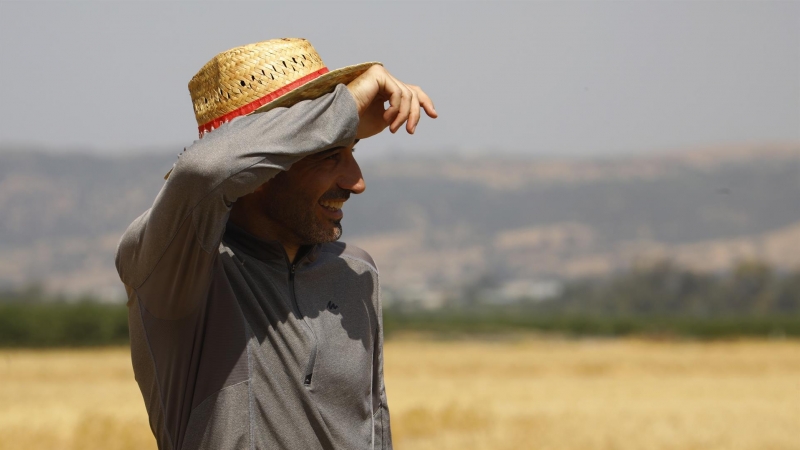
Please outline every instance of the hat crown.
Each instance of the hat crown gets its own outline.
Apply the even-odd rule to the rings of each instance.
[[[284,90],[306,78],[317,76],[328,71],[314,47],[307,40],[299,38],[281,38],[237,47],[218,54],[202,67],[191,80],[188,85],[198,126],[202,127],[224,116],[238,115],[237,111],[264,100],[272,95],[277,96]]]

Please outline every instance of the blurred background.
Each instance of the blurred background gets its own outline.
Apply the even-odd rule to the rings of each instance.
[[[420,85],[433,99],[441,118],[422,121],[415,136],[384,134],[358,144],[357,155],[369,189],[346,205],[343,239],[370,251],[381,270],[386,330],[386,380],[397,449],[800,449],[800,135],[800,2],[213,2],[0,2],[0,274],[0,449],[154,449],[155,445],[130,365],[124,292],[113,263],[117,241],[128,224],[151,205],[177,155],[197,137],[186,83],[207,60],[227,48],[278,37],[306,37],[331,68],[378,59],[402,81]]]

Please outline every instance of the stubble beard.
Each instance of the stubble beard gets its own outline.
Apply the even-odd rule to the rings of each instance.
[[[304,227],[298,228],[299,232],[297,233],[303,245],[310,245],[327,243],[336,241],[342,236],[342,228],[340,220],[330,222],[326,227],[316,221],[304,222]]]
[[[341,238],[343,230],[340,220],[333,221],[321,219],[314,214],[313,208],[309,209],[291,208],[278,208],[273,216],[296,236],[300,245],[310,245],[334,242]]]
[[[283,235],[285,239],[290,239],[301,245],[312,245],[333,242],[341,238],[343,232],[341,220],[333,220],[319,216],[315,208],[322,207],[319,202],[324,200],[341,199],[345,200],[349,199],[351,192],[345,189],[337,188],[328,190],[321,197],[292,189],[288,186],[276,186],[276,192],[266,196],[264,207],[264,213],[283,228]]]

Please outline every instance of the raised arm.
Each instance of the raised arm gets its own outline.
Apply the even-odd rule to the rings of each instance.
[[[238,118],[212,132],[186,149],[150,209],[132,223],[122,237],[117,251],[116,266],[122,280],[129,289],[135,290],[141,302],[156,317],[167,319],[179,318],[191,312],[206,295],[212,268],[232,204],[240,197],[249,193],[278,173],[309,154],[352,143],[356,137],[359,120],[357,105],[347,88],[340,84],[333,92],[314,100],[300,102],[290,108],[277,108],[268,112]]]

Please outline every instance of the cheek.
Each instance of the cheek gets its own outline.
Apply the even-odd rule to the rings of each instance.
[[[307,170],[301,169],[293,172],[291,168],[289,172],[281,172],[267,184],[264,195],[269,196],[272,204],[278,203],[284,208],[299,210],[313,210],[317,207],[320,197],[330,190],[336,188],[335,180],[329,171],[319,170]]]
[[[289,172],[281,172],[261,187],[261,194],[266,202],[276,202],[283,203],[297,198],[301,192],[299,183],[293,179]]]
[[[301,192],[291,191],[281,191],[265,200],[265,204],[270,210],[284,217],[288,213],[294,216],[301,216],[308,211],[312,210],[315,203]]]
[[[318,215],[318,197],[315,193],[305,190],[297,189],[292,186],[274,186],[277,188],[265,193],[264,205],[275,214],[283,216],[289,215],[299,217],[308,217],[308,214]]]

